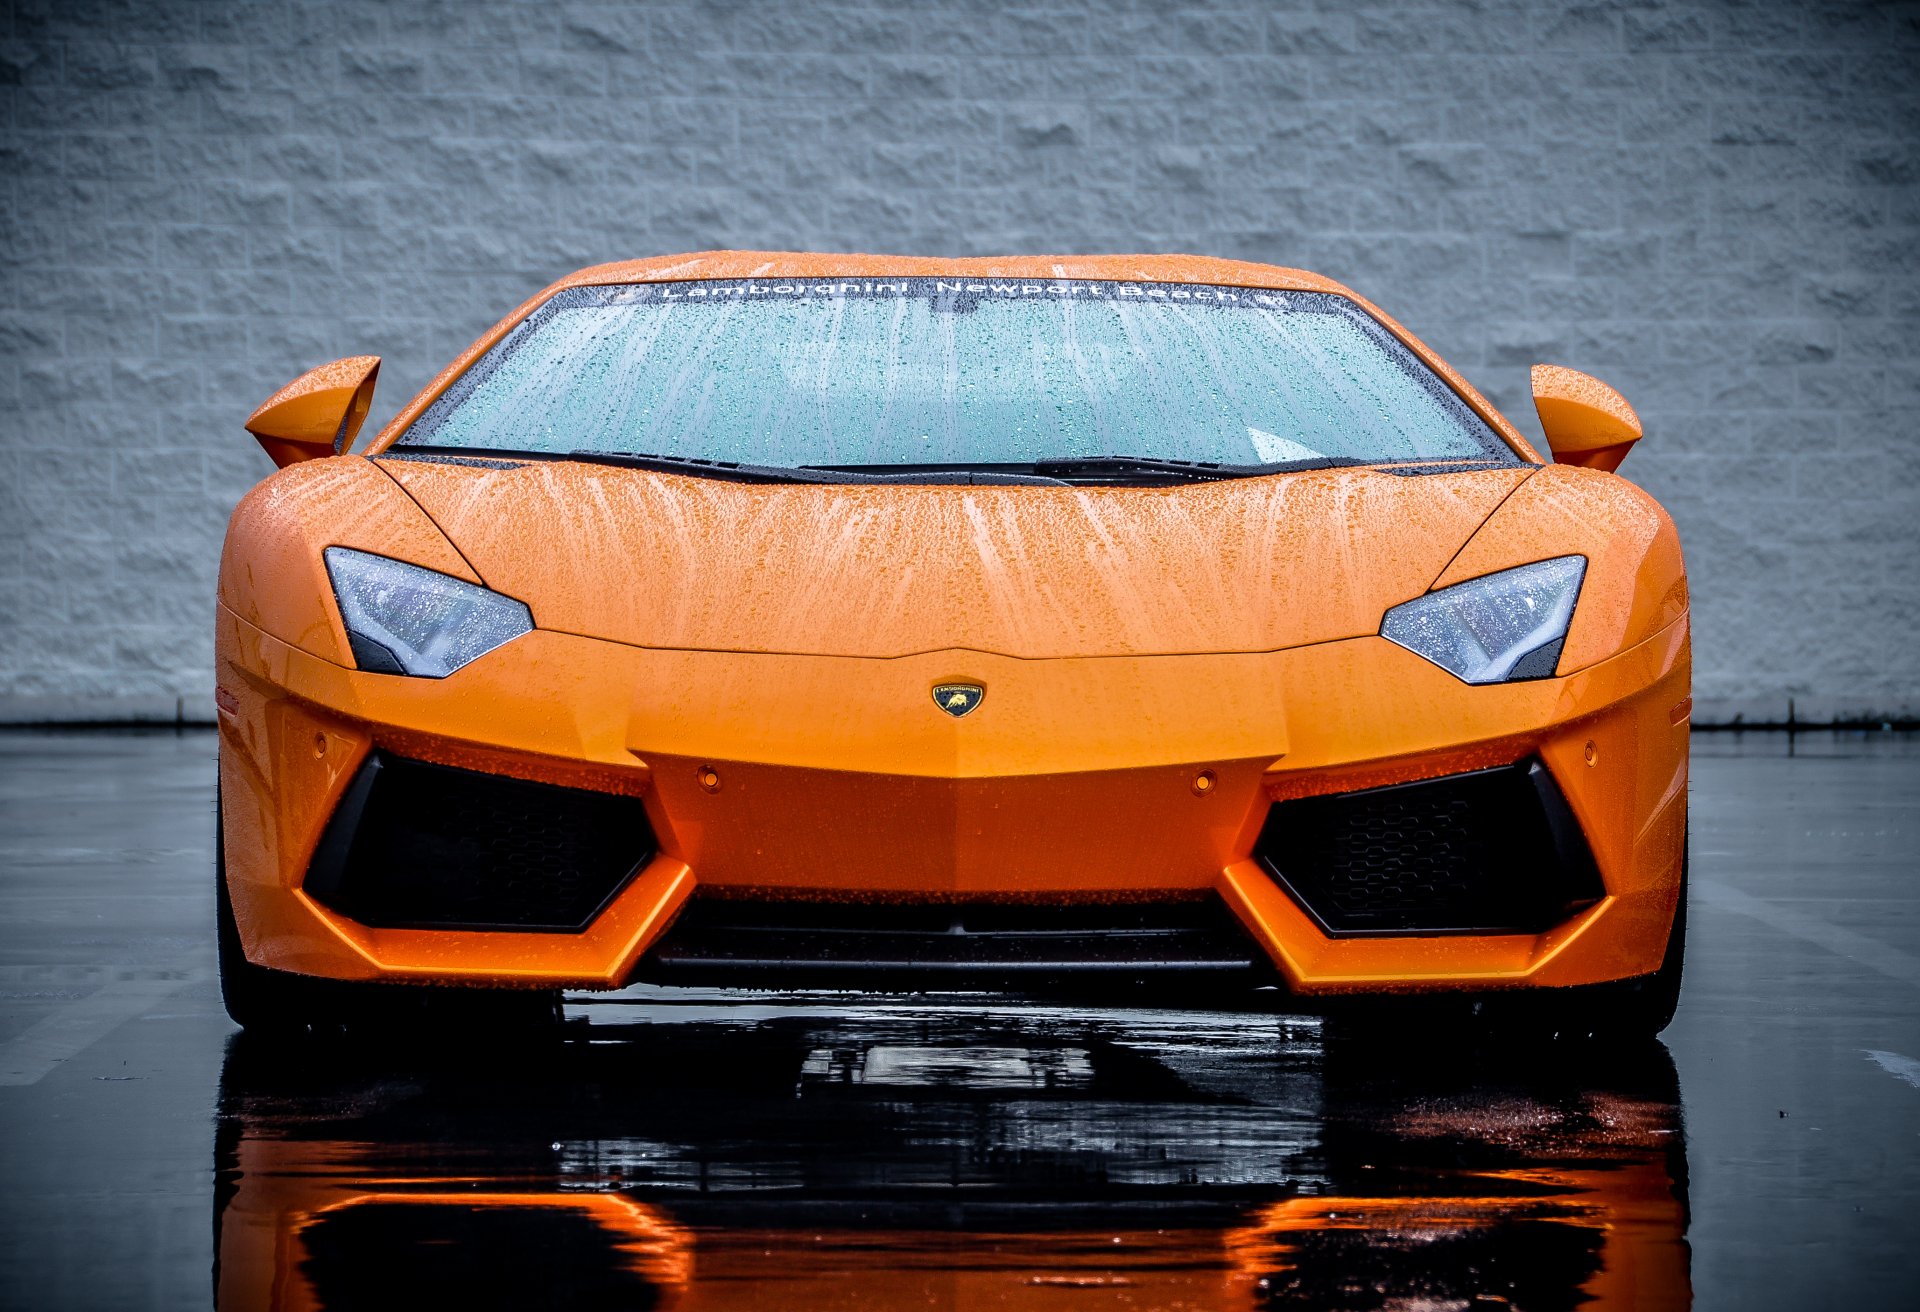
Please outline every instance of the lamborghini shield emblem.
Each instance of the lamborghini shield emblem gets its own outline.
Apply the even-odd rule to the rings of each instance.
[[[980,685],[968,683],[947,683],[934,686],[932,693],[936,706],[944,712],[956,718],[964,717],[978,707],[984,696],[985,688]]]

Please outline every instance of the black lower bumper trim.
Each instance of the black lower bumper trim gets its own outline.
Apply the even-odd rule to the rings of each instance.
[[[1268,963],[1224,906],[1211,896],[1203,900],[1062,906],[999,903],[863,904],[697,897],[642,962],[639,976],[648,981],[794,988],[877,987],[922,983],[929,987],[1024,987],[1040,982],[1093,978],[1202,977],[1226,979],[1264,975]]]

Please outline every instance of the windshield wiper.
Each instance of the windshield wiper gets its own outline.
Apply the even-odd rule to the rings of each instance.
[[[1438,464],[1436,459],[1369,459],[1341,456],[1317,456],[1282,462],[1243,464],[1121,454],[1041,458],[1030,462],[899,465],[767,465],[658,453],[620,452],[586,449],[550,452],[408,444],[393,448],[391,455],[504,460],[581,461],[648,471],[695,475],[737,482],[768,484],[1041,485],[1062,486],[1085,480],[1208,481],[1347,467]]]
[[[648,471],[693,475],[743,483],[840,485],[855,484],[1065,485],[1064,479],[1033,473],[1025,466],[830,466],[822,465],[776,466],[656,453],[579,449],[563,452],[409,445],[391,450],[395,457],[482,458],[497,460],[575,461]]]
[[[1202,480],[1254,477],[1279,473],[1359,466],[1381,463],[1352,457],[1322,456],[1270,463],[1240,464],[1130,455],[1097,455],[1093,456],[1042,458],[1029,466],[1037,473],[1071,479],[1077,475],[1142,474]]]
[[[862,476],[828,471],[815,468],[775,466],[653,453],[634,453],[575,450],[567,453],[564,458],[657,472],[682,473],[750,483],[842,483],[877,481]]]
[[[651,453],[631,453],[581,449],[562,452],[404,444],[396,446],[386,453],[395,457],[424,456],[452,459],[459,458],[511,461],[577,461],[659,472],[692,474],[743,482],[766,483],[828,483],[868,481],[857,477],[834,476],[808,470]]]
[[[938,485],[971,485],[975,486],[1018,485],[1065,486],[1068,480],[1036,471],[1029,463],[987,463],[945,462],[941,463],[865,465],[806,465],[799,468],[851,476],[851,481]]]

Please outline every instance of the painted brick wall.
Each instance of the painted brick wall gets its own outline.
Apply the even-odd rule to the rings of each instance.
[[[270,468],[239,422],[271,390],[304,368],[352,352],[386,356],[376,423],[503,311],[558,273],[610,258],[723,246],[946,252],[1186,250],[1311,267],[1383,302],[1534,433],[1525,367],[1544,358],[1600,373],[1637,402],[1651,435],[1625,468],[1675,513],[1693,566],[1700,703],[1706,717],[1900,713],[1920,704],[1920,365],[1920,10],[1913,5],[1793,2],[1545,5],[960,3],[692,5],[14,0],[2,5],[0,173],[0,718],[209,715],[210,609],[218,544],[230,505]]]

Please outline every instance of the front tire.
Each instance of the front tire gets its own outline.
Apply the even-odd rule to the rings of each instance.
[[[1676,908],[1668,942],[1660,968],[1654,974],[1622,983],[1619,1003],[1622,1031],[1651,1037],[1663,1031],[1674,1017],[1683,982],[1687,925],[1689,844],[1683,848],[1682,868]]]
[[[333,1031],[390,1032],[421,1027],[457,1031],[485,1030],[490,1038],[537,1035],[559,1026],[562,1000],[557,990],[491,989],[382,984],[308,977],[257,965],[246,958],[231,900],[224,855],[224,814],[216,787],[216,930],[218,969],[224,1007],[232,1021],[249,1032]]]
[[[1689,842],[1683,845],[1681,876],[1676,907],[1661,965],[1652,974],[1622,981],[1547,992],[1514,999],[1524,1009],[1530,1029],[1551,1031],[1556,1037],[1585,1038],[1633,1042],[1653,1039],[1669,1025],[1675,1014],[1683,982],[1687,926]]]

